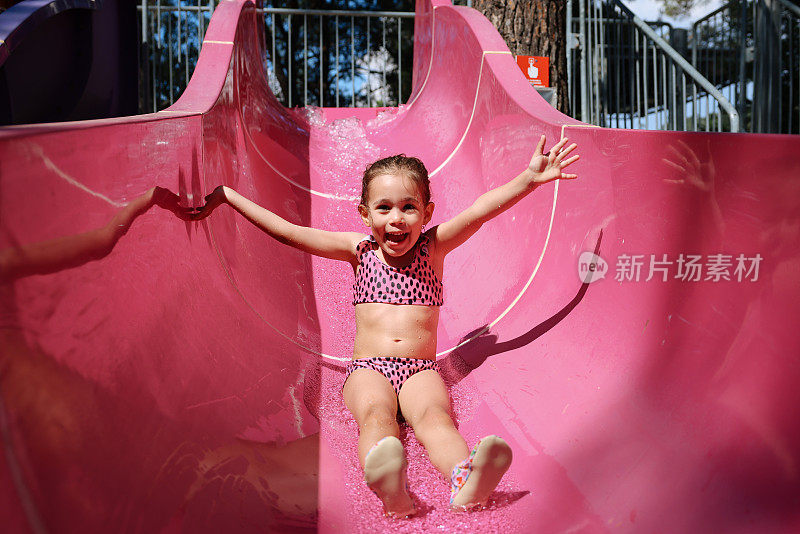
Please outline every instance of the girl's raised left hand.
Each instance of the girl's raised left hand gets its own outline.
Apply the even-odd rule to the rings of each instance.
[[[579,159],[580,155],[575,155],[566,159],[564,158],[578,146],[574,143],[565,149],[564,148],[569,139],[565,138],[561,139],[549,152],[544,153],[546,138],[544,133],[540,139],[533,156],[527,169],[533,173],[532,181],[537,185],[560,179],[573,179],[577,178],[577,174],[571,174],[563,173],[562,170]]]

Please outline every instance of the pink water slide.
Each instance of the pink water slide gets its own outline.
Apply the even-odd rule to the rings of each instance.
[[[414,92],[401,108],[288,110],[278,103],[265,84],[261,27],[252,1],[226,0],[215,11],[193,79],[181,99],[166,111],[137,117],[0,129],[0,437],[0,523],[4,532],[544,532],[798,532],[800,525],[800,140],[795,136],[628,131],[588,127],[553,110],[528,85],[493,26],[477,12],[438,0],[418,0],[415,28]],[[410,521],[389,521],[361,480],[355,448],[356,425],[342,404],[340,392],[354,337],[350,266],[312,257],[275,242],[226,206],[201,223],[185,223],[165,208],[163,187],[194,207],[218,184],[226,184],[293,222],[333,230],[363,230],[355,208],[362,170],[373,159],[401,152],[419,156],[431,171],[435,223],[447,219],[524,168],[542,132],[550,146],[564,135],[579,144],[578,180],[546,185],[491,222],[447,259],[438,351],[460,429],[470,443],[491,432],[503,436],[514,449],[514,462],[485,511],[459,515],[448,511],[448,484],[436,474],[410,430],[404,430],[411,488],[421,514]]]

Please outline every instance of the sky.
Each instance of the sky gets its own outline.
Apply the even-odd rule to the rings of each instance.
[[[659,20],[659,9],[662,3],[657,0],[623,0],[626,6],[644,20]],[[663,17],[663,20],[669,22],[675,27],[690,27],[692,23],[701,17],[719,7],[724,3],[722,0],[709,0],[708,2],[694,9],[689,18],[674,19]]]

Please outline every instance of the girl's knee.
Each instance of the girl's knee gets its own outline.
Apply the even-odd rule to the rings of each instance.
[[[376,428],[390,427],[396,424],[396,413],[393,413],[389,408],[381,406],[371,406],[366,412],[361,423],[363,427],[371,427]]]
[[[438,406],[426,408],[420,416],[415,422],[414,426],[415,428],[419,427],[425,429],[434,428],[451,427],[455,425],[449,412]]]

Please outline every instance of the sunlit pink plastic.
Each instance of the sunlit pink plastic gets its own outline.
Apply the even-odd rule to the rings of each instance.
[[[0,129],[0,265],[3,269],[0,377],[4,461],[0,463],[0,522],[5,532],[248,532],[317,530],[324,532],[796,532],[800,527],[800,281],[800,141],[797,137],[610,130],[588,127],[555,112],[528,85],[493,26],[477,12],[438,1],[420,0],[417,7],[413,96],[398,110],[284,110],[270,94],[264,80],[261,34],[251,2],[225,1],[216,9],[193,80],[179,102],[162,113],[120,119]],[[381,156],[401,152],[420,156],[431,172],[436,223],[445,220],[524,169],[541,132],[552,146],[563,134],[579,144],[578,180],[544,186],[492,221],[447,259],[438,348],[461,431],[471,445],[485,434],[501,434],[514,450],[514,462],[486,510],[466,515],[448,512],[448,486],[431,466],[411,432],[403,430],[419,517],[400,523],[382,517],[379,502],[362,484],[355,451],[356,426],[341,402],[342,366],[352,353],[351,266],[309,256],[271,240],[226,206],[201,223],[185,223],[140,195],[159,184],[196,207],[217,184],[226,184],[291,221],[334,230],[363,230],[355,209],[363,166]],[[679,255],[700,255],[704,264],[730,255],[729,281],[677,279]],[[605,277],[586,285],[579,276],[579,256],[589,250],[606,261]],[[634,255],[643,255],[639,279],[617,281],[618,268]],[[738,255],[763,258],[756,273],[735,272]],[[651,256],[674,263],[651,277]]]

